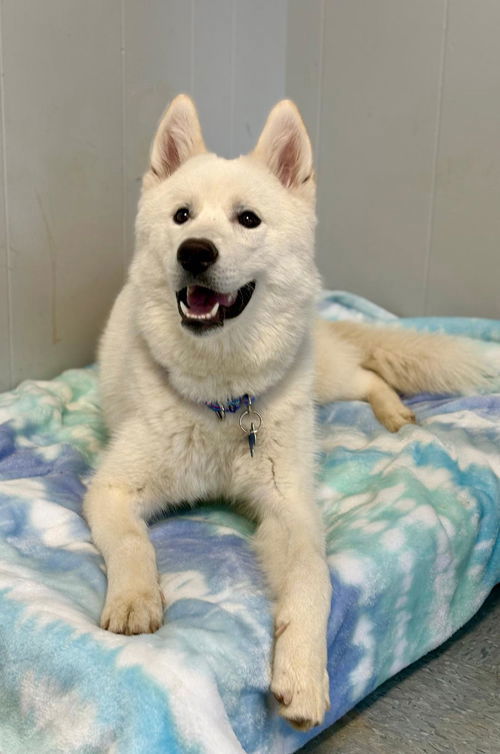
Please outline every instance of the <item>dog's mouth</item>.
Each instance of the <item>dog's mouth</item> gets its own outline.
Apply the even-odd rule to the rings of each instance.
[[[196,285],[191,285],[180,290],[176,294],[178,309],[181,316],[182,325],[197,333],[202,333],[212,328],[223,326],[225,320],[237,317],[243,312],[250,300],[255,289],[255,280],[246,284],[233,293],[221,293],[208,288]]]

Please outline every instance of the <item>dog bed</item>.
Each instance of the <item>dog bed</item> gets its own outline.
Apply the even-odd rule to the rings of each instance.
[[[27,381],[0,399],[0,750],[6,754],[114,752],[118,754],[293,752],[321,730],[297,733],[278,717],[268,693],[273,622],[261,575],[250,547],[252,525],[236,514],[216,503],[151,522],[151,531],[168,605],[165,624],[156,634],[133,637],[115,636],[97,627],[106,587],[102,559],[92,544],[80,508],[85,485],[105,441],[96,388],[96,368],[70,370],[51,381]],[[359,402],[329,404],[318,409],[322,429],[317,497],[324,513],[334,594],[328,632],[331,705],[323,727],[328,726],[389,677],[445,640],[474,614],[500,577],[500,392],[464,397],[419,395],[408,400],[419,420],[393,436],[375,421],[369,405]],[[357,319],[468,335],[482,341],[484,349],[500,364],[500,321],[425,318],[401,320],[354,294],[326,293],[320,303],[321,316],[332,319]]]

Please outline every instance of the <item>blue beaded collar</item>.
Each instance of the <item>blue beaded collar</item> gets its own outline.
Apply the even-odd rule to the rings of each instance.
[[[228,399],[227,403],[208,402],[204,402],[204,404],[218,415],[219,419],[223,420],[226,413],[235,413],[240,410],[243,406],[247,408],[250,405],[254,403],[256,397],[245,394],[245,395],[235,398]]]

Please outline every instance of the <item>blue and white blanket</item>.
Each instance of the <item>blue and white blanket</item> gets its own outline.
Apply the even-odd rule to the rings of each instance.
[[[217,503],[152,522],[151,529],[168,604],[165,624],[157,634],[132,637],[116,636],[97,628],[106,585],[102,559],[91,543],[81,512],[82,495],[105,439],[96,390],[96,368],[71,370],[51,381],[28,381],[0,397],[0,751],[6,754],[74,753],[159,754],[178,752],[221,754],[293,752],[320,730],[299,735],[277,716],[268,694],[272,631],[270,608],[250,544],[251,524]],[[445,640],[474,614],[500,577],[500,392],[466,397],[420,395],[409,400],[419,420],[393,436],[376,422],[368,405],[358,402],[332,404],[318,409],[323,431],[318,493],[328,531],[328,556],[335,590],[328,632],[332,706],[324,725],[331,724],[387,678]],[[385,322],[470,335],[484,342],[484,349],[500,362],[500,322],[464,319],[400,319],[351,294],[326,294],[319,306],[324,317]]]

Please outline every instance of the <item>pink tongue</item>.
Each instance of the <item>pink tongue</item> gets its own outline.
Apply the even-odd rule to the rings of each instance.
[[[222,294],[200,286],[189,286],[187,290],[187,303],[190,310],[196,314],[205,314],[209,313],[217,302],[222,305],[231,305],[232,294]]]

